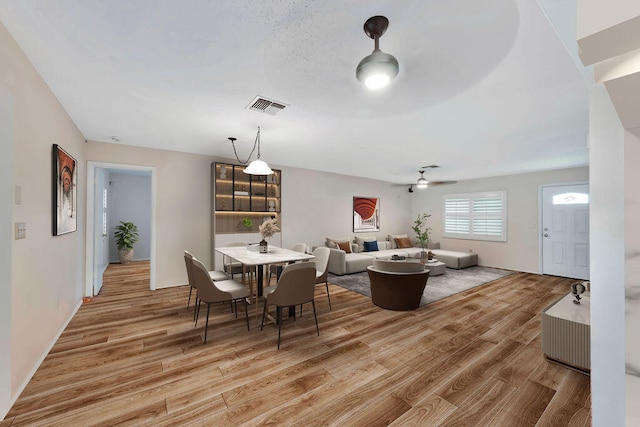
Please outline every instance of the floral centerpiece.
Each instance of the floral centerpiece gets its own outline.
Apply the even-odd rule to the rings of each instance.
[[[263,239],[260,243],[260,252],[265,253],[267,252],[267,244],[266,239],[272,237],[276,232],[280,231],[279,227],[278,227],[276,218],[272,218],[263,222],[259,227],[259,231],[263,238]]]
[[[263,238],[266,239],[271,237],[277,232],[281,230],[278,227],[276,218],[272,218],[263,222],[259,227],[259,231]]]

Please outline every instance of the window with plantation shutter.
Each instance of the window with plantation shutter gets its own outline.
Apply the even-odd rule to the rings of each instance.
[[[472,193],[449,195],[443,196],[443,237],[479,240],[499,241],[503,242],[507,241],[506,226],[506,191],[501,191]]]

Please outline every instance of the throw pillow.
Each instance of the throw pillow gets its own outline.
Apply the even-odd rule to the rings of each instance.
[[[389,234],[388,237],[388,239],[391,244],[391,249],[396,249],[397,247],[397,245],[395,239],[398,238],[406,238],[409,236],[406,234],[399,234],[395,235],[393,234]]]
[[[369,241],[375,241],[377,240],[375,236],[371,235],[362,235],[360,236],[356,236],[355,238],[355,242],[357,246],[357,252],[361,252],[365,251],[364,246],[364,242]]]
[[[401,237],[403,238],[395,238],[395,241],[397,248],[409,248],[413,247],[412,243],[410,238],[406,237]]]
[[[379,250],[378,246],[377,241],[366,241],[364,242],[363,243],[365,252],[377,251]]]
[[[341,237],[337,238],[327,237],[326,240],[325,245],[330,248],[334,249],[338,249],[337,241],[338,242],[342,242],[350,240],[346,237]]]
[[[347,253],[351,253],[351,246],[349,241],[344,241],[346,242],[334,242],[337,244],[338,248],[346,252]]]

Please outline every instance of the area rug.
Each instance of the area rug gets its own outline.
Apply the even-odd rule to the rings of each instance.
[[[479,266],[474,266],[459,270],[447,268],[445,274],[437,276],[429,277],[421,301],[420,306],[422,306],[439,300],[514,273],[513,271],[492,268]],[[328,279],[329,282],[369,297],[371,297],[370,284],[367,272],[363,272],[340,276],[329,274]]]

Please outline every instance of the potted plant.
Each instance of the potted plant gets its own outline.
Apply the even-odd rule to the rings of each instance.
[[[429,235],[431,228],[427,226],[427,221],[430,216],[430,214],[423,213],[418,215],[413,225],[412,229],[416,235],[416,239],[419,243],[422,249],[421,256],[421,260],[423,263],[427,261],[428,257],[428,252],[425,250],[429,242]]]
[[[250,218],[246,217],[239,222],[236,228],[240,230],[250,231],[251,230],[253,226],[253,222]]]
[[[117,248],[119,251],[119,256],[121,264],[127,264],[133,260],[133,248],[139,237],[137,227],[134,223],[130,222],[120,221],[120,224],[116,226],[114,234],[116,241]]]

